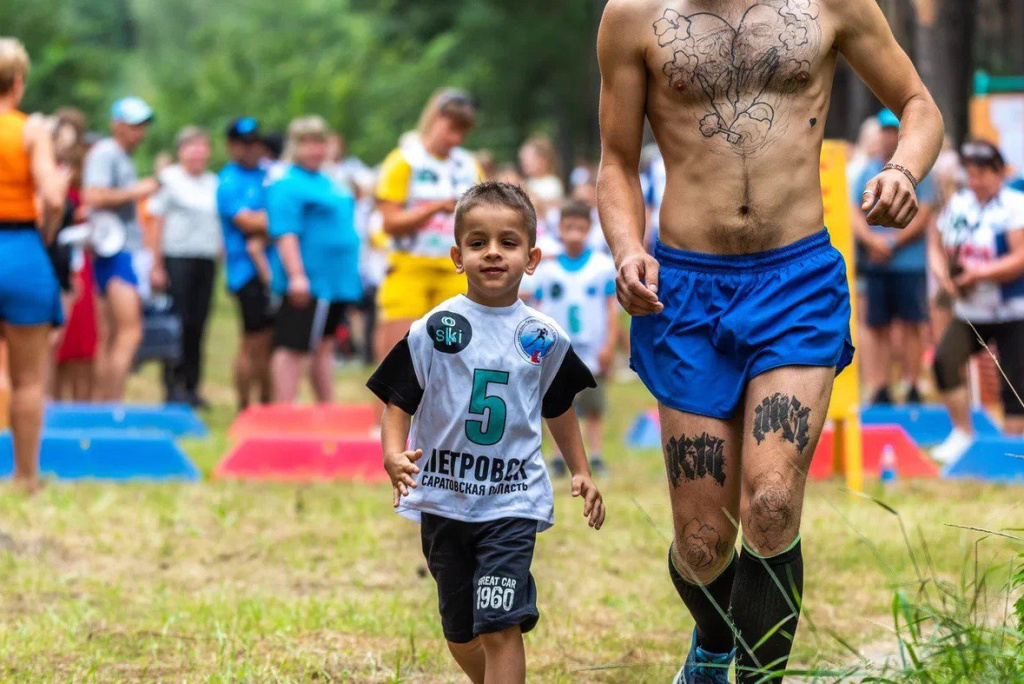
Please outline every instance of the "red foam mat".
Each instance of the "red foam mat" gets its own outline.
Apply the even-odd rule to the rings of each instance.
[[[247,480],[301,482],[333,480],[387,481],[387,475],[382,464],[380,439],[352,438],[268,437],[257,436],[244,439],[231,450],[214,470],[215,477]]]
[[[376,425],[376,415],[371,405],[259,405],[251,406],[238,416],[228,432],[231,439],[241,439],[254,436],[290,435],[316,437],[368,436]]]
[[[864,474],[868,477],[879,477],[881,454],[887,444],[892,446],[896,456],[898,477],[917,478],[934,478],[939,476],[940,470],[922,451],[902,427],[895,425],[862,425],[863,461]],[[833,450],[834,434],[832,428],[825,428],[815,452],[808,475],[813,479],[825,479],[841,473],[833,473]]]

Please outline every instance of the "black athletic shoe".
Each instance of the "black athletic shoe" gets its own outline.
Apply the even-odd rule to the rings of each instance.
[[[561,456],[556,456],[551,459],[549,468],[551,476],[555,478],[562,478],[567,476],[568,472],[567,466]]]
[[[906,396],[905,403],[910,404],[918,404],[923,403],[922,397],[916,385],[912,385]]]
[[[210,408],[210,404],[202,397],[196,393],[192,393],[187,397],[186,401],[192,408],[202,410],[207,410]]]
[[[875,405],[893,405],[893,400],[887,387],[884,387],[877,391],[869,403]]]
[[[607,466],[600,455],[593,455],[590,460],[590,466],[593,476],[605,476],[608,472]]]

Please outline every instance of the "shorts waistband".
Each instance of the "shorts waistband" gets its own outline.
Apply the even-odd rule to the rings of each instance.
[[[36,223],[29,221],[0,221],[0,231],[37,230]]]
[[[798,258],[824,252],[831,248],[830,236],[826,228],[821,231],[786,246],[759,253],[736,255],[721,255],[681,250],[667,246],[658,241],[655,246],[654,255],[661,265],[670,265],[690,270],[713,273],[742,272],[761,272],[777,268]]]

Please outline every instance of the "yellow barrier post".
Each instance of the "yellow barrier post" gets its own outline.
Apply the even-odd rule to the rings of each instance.
[[[825,223],[829,230],[832,243],[842,254],[846,262],[851,296],[851,326],[855,346],[857,342],[855,282],[855,248],[850,213],[849,191],[846,175],[846,156],[845,143],[841,141],[824,141],[821,159],[821,181],[825,214]],[[835,379],[828,415],[834,424],[833,472],[844,471],[847,487],[853,491],[863,491],[863,464],[862,437],[859,410],[859,375],[858,364],[854,363]]]

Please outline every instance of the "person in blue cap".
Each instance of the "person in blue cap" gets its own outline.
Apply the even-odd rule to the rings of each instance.
[[[238,301],[242,327],[241,344],[234,363],[234,377],[239,409],[243,410],[252,402],[254,393],[258,403],[268,403],[272,399],[269,370],[274,320],[269,289],[268,230],[265,190],[266,170],[261,162],[264,152],[264,141],[256,118],[242,117],[231,121],[226,130],[228,152],[231,160],[220,172],[217,202],[224,238],[227,288]]]
[[[890,109],[884,109],[876,116],[880,125],[880,157],[868,161],[859,178],[850,179],[853,228],[859,245],[858,266],[866,291],[867,308],[863,368],[872,404],[893,404],[893,396],[889,388],[890,372],[895,355],[899,358],[906,401],[919,404],[921,397],[917,384],[922,375],[923,325],[929,321],[927,274],[927,230],[935,211],[938,196],[931,176],[924,177],[916,188],[920,211],[908,227],[902,230],[870,225],[866,218],[870,210],[863,211],[862,189],[879,174],[895,153],[899,142],[900,119]],[[901,340],[898,347],[893,344],[896,338]]]
[[[149,197],[159,189],[159,182],[153,177],[139,180],[131,155],[144,139],[149,125],[154,119],[153,109],[139,97],[126,97],[116,101],[111,108],[111,137],[99,141],[91,149],[85,161],[83,175],[83,201],[93,210],[100,210],[114,214],[124,226],[125,242],[121,250],[113,255],[97,256],[94,262],[97,285],[102,299],[105,323],[100,329],[105,331],[97,359],[97,400],[120,401],[123,397],[126,383],[135,354],[142,339],[141,299],[138,292],[139,280],[133,264],[133,254],[142,248],[142,234],[137,215],[137,203]]]

